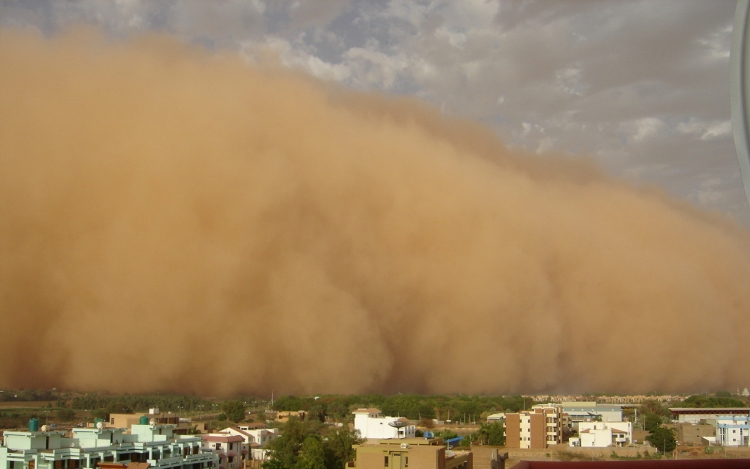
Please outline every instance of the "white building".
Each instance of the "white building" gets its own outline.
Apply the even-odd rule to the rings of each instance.
[[[581,447],[597,447],[622,446],[632,444],[632,422],[579,422],[579,440],[578,442]]]
[[[244,467],[244,461],[250,458],[249,453],[249,447],[241,436],[223,432],[221,433],[211,433],[207,435],[202,435],[203,447],[203,451],[211,451],[218,456],[220,469],[232,469]]]
[[[251,448],[264,447],[271,441],[281,436],[278,428],[271,429],[265,428],[252,428],[248,426],[239,426],[237,427],[227,427],[220,432],[242,437],[245,443]]]
[[[275,439],[281,437],[279,428],[268,429],[270,428],[253,428],[246,426],[240,426],[239,429],[249,434],[253,437],[254,442],[260,445],[260,447],[264,447],[271,441]]]
[[[416,427],[410,423],[407,419],[396,417],[384,417],[379,409],[373,408],[361,408],[354,411],[354,428],[359,431],[361,438],[373,439],[414,438],[416,433]]]
[[[717,416],[716,435],[716,443],[723,446],[750,446],[750,416],[727,415]]]
[[[130,435],[121,428],[105,428],[103,423],[97,428],[72,429],[72,437],[66,437],[66,432],[56,431],[31,431],[5,431],[3,445],[0,449],[0,469],[95,469],[101,463],[135,464],[136,467],[150,467],[154,469],[215,469],[219,464],[219,458],[210,451],[204,451],[201,447],[201,438],[197,436],[182,436],[173,434],[175,425],[132,425]]]

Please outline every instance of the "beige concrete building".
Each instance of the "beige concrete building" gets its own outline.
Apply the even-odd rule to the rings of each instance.
[[[675,432],[678,442],[682,444],[689,444],[698,445],[702,444],[702,437],[712,437],[716,435],[716,428],[714,425],[706,424],[699,424],[681,423],[676,425],[675,426]]]
[[[468,451],[457,451],[447,450],[442,439],[409,438],[396,440],[384,440],[377,444],[364,444],[356,447],[356,461],[354,467],[362,469],[406,469],[410,468],[417,469],[473,469],[473,454]]]
[[[205,422],[192,422],[188,419],[179,417],[179,415],[170,413],[160,413],[158,408],[149,409],[149,414],[142,413],[122,414],[110,414],[109,421],[105,423],[108,428],[124,428],[129,430],[131,426],[146,423],[158,425],[174,425],[172,434],[181,435],[188,434],[193,427],[199,432],[203,433],[207,430]],[[141,421],[145,416],[146,422]]]

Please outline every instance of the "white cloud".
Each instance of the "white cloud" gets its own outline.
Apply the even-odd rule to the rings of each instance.
[[[691,118],[686,122],[681,122],[676,126],[676,130],[682,134],[699,136],[700,140],[710,140],[731,135],[732,131],[732,125],[731,120],[715,121],[707,122],[695,118]]]
[[[555,73],[556,83],[558,87],[566,93],[572,95],[582,96],[587,87],[585,83],[582,82],[582,70],[580,64],[569,66],[565,68],[557,70]]]
[[[110,32],[162,30],[217,47],[236,47],[252,58],[272,50],[284,64],[355,89],[379,90],[422,97],[447,113],[478,120],[490,126],[511,145],[537,151],[555,150],[593,155],[608,171],[628,179],[658,184],[681,197],[697,201],[696,188],[718,171],[735,171],[729,109],[727,60],[736,0],[648,0],[583,2],[579,0],[536,1],[490,0],[349,1],[251,0],[153,2],[144,0],[78,0],[74,2],[15,2],[12,8],[0,5],[0,24],[26,25],[48,32],[59,26],[79,22],[99,24]],[[728,211],[745,210],[737,217],[750,221],[739,179],[721,175],[726,184],[703,190],[702,200],[718,200],[708,189],[725,194],[719,203]]]
[[[254,62],[267,51],[270,51],[279,57],[282,64],[288,67],[304,71],[324,80],[331,80],[339,82],[346,82],[351,76],[351,71],[346,64],[335,64],[324,61],[318,57],[303,50],[284,39],[276,37],[268,37],[264,42],[258,43],[251,41],[246,41],[242,44],[243,52],[249,60]]]
[[[391,89],[400,73],[408,67],[408,61],[405,55],[401,53],[390,55],[378,50],[378,42],[373,39],[369,39],[365,47],[353,47],[345,52],[344,57],[346,63],[352,71],[351,84],[359,88],[367,89],[378,88]]]
[[[648,138],[656,135],[661,130],[664,128],[664,123],[661,119],[654,117],[645,117],[622,124],[622,128],[631,141],[639,143],[642,142]]]

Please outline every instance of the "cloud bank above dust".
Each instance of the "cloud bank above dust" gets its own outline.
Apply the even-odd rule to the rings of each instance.
[[[718,389],[747,384],[750,374],[741,357],[750,328],[750,234],[731,222],[604,176],[589,164],[512,153],[487,130],[470,122],[443,119],[437,111],[412,100],[351,93],[278,68],[249,66],[240,57],[206,52],[157,35],[116,42],[88,29],[46,39],[31,33],[5,30],[0,31],[0,334],[0,386],[50,386],[132,392],[163,390],[218,394],[276,392],[287,393],[424,392],[494,393],[589,390],[621,391]]]

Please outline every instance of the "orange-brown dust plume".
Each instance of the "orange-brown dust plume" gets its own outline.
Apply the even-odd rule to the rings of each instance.
[[[478,124],[446,120],[421,103],[350,93],[271,66],[250,66],[239,57],[192,48],[165,37],[149,36],[119,42],[85,29],[47,39],[30,33],[4,30],[0,38],[0,387],[50,386],[132,392],[167,390],[223,395],[242,392],[347,393],[372,391],[495,393],[576,390],[620,391],[719,389],[750,384],[750,372],[743,359],[750,330],[750,234],[733,223],[603,176],[589,165],[513,154]]]

